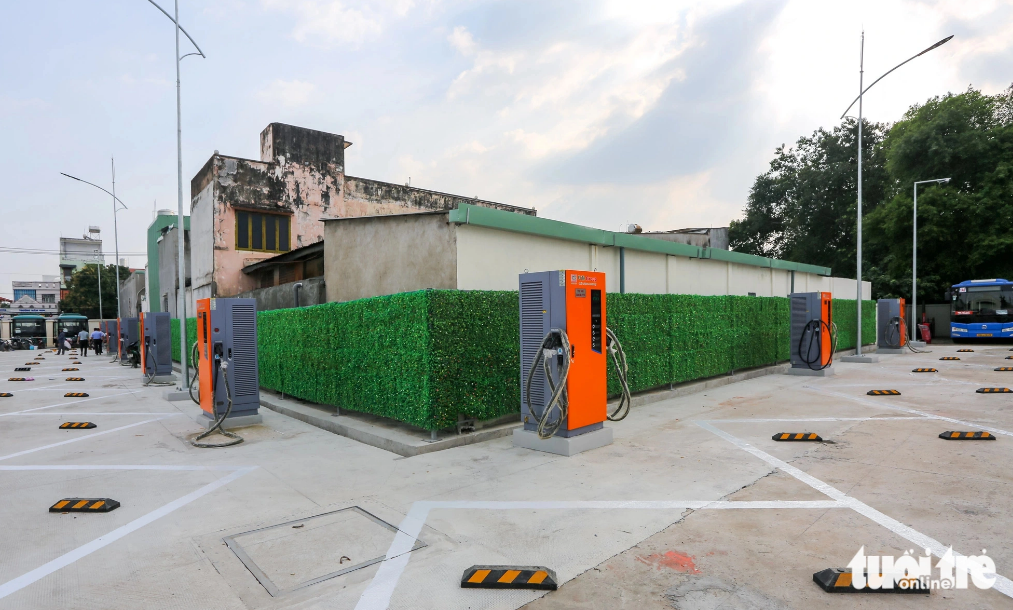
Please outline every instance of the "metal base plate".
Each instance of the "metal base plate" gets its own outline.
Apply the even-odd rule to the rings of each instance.
[[[263,421],[262,415],[258,414],[251,415],[228,417],[223,423],[223,428],[229,429],[234,428],[259,424]],[[206,423],[207,428],[210,429],[214,424],[214,420],[209,418]]]
[[[841,356],[836,359],[842,362],[857,363],[878,363],[879,359],[878,356],[872,355],[864,355],[860,356],[852,355],[850,356]]]
[[[539,438],[537,433],[518,429],[514,430],[512,439],[514,447],[521,447],[566,456],[572,456],[582,452],[606,446],[613,442],[613,430],[607,427],[577,436],[567,438],[556,436],[544,440]]]
[[[179,391],[173,390],[165,393],[164,397],[167,401],[171,402],[178,401],[187,401],[191,400],[188,391]]]
[[[908,345],[915,348],[923,348],[927,346],[926,342],[922,341],[917,341],[913,340],[908,342]]]
[[[800,376],[807,376],[826,377],[833,376],[835,373],[832,365],[824,369],[818,370],[814,370],[807,367],[801,368],[793,367],[788,369],[785,374]]]

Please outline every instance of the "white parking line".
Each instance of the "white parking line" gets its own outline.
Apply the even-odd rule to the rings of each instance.
[[[941,558],[947,553],[948,548],[936,540],[892,518],[804,472],[734,436],[715,427],[708,422],[696,421],[697,425],[728,441],[774,467],[780,469],[824,494],[838,501],[894,533],[902,537],[921,548],[927,548],[937,557]],[[993,588],[1009,597],[1013,597],[1013,581],[996,573]],[[962,555],[953,550],[954,558]]]
[[[674,510],[733,509],[825,509],[850,507],[836,500],[826,501],[420,501],[413,503],[405,519],[399,524],[397,533],[389,548],[385,559],[355,606],[355,610],[383,610],[387,608],[398,581],[408,563],[413,548],[430,511],[434,509],[529,510],[575,509],[580,510],[609,509],[613,510],[632,509]]]
[[[64,441],[22,451],[4,456],[0,456],[1,461],[47,449],[91,439],[95,437],[107,434],[164,419],[167,417],[158,417],[146,420],[103,431],[80,436]]]
[[[845,418],[806,418],[802,417],[796,418],[756,418],[734,419],[707,420],[717,423],[724,423],[785,422],[822,422],[845,421],[883,421],[906,420],[916,420],[931,419],[931,418],[920,416],[902,416],[898,417],[867,417]]]
[[[151,416],[155,415],[172,416],[186,415],[180,412],[176,413],[154,412],[109,412],[51,412],[29,413],[20,413],[17,415],[28,416],[107,416],[128,415],[132,416],[143,415]]]
[[[808,389],[826,395],[840,397],[869,406],[905,412],[924,417],[956,424],[976,429],[986,430],[995,434],[1009,436],[1013,437],[1013,433],[999,428],[969,422],[937,415],[909,408],[886,404],[885,402],[874,401],[842,393],[825,390],[812,386],[801,386],[805,389]]]
[[[102,470],[116,471],[121,470],[180,471],[234,471],[246,468],[256,468],[251,466],[218,465],[212,466],[196,465],[67,465],[12,465],[8,466],[0,466],[0,471],[53,471]]]
[[[0,417],[16,415],[63,406],[74,404],[78,404],[104,398],[110,398],[132,394],[139,393],[141,390],[133,390],[126,392],[105,396],[99,396],[80,399],[72,401],[63,402],[51,405],[7,413],[0,413]]]
[[[219,488],[232,482],[257,468],[258,467],[243,467],[221,478],[138,518],[35,569],[0,585],[0,599],[10,595],[100,549]]]

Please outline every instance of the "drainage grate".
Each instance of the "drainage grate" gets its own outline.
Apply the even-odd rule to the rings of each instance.
[[[311,517],[270,526],[226,537],[222,539],[271,595],[276,597],[383,561],[398,529],[359,507],[355,506]],[[412,551],[425,547],[425,543],[418,538]]]

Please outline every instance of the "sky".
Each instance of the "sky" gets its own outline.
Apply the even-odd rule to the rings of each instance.
[[[208,57],[185,57],[181,70],[183,201],[189,211],[189,181],[214,152],[259,159],[259,132],[270,122],[282,122],[344,135],[353,145],[345,151],[347,174],[538,209],[539,216],[616,231],[634,222],[649,230],[725,225],[740,216],[754,178],[766,170],[775,149],[821,127],[832,127],[858,92],[859,43],[864,28],[866,83],[943,37],[954,33],[954,40],[892,73],[865,96],[864,113],[870,121],[895,122],[913,104],[971,86],[995,94],[1013,82],[1013,2],[866,0],[841,2],[802,0],[709,1],[401,0],[180,0],[180,22]],[[111,190],[111,160],[115,158],[117,195],[129,208],[118,213],[119,247],[129,266],[144,267],[145,231],[156,209],[177,209],[176,103],[173,25],[149,0],[10,2],[0,23],[0,181],[0,296],[11,297],[11,282],[58,274],[58,255],[9,253],[16,248],[57,251],[59,236],[78,237],[97,224],[112,264],[114,218],[109,194],[59,175],[63,171]],[[195,49],[181,36],[181,54]],[[170,0],[156,0],[171,13]]]

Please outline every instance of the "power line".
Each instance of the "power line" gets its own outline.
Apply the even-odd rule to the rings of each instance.
[[[115,253],[107,253],[91,254],[78,256],[71,253],[63,253],[58,250],[39,249],[11,247],[0,247],[0,253],[17,254],[48,255],[59,255],[64,254],[69,260],[82,260],[99,256],[106,257],[115,257]],[[148,252],[120,252],[120,256],[146,256]]]

